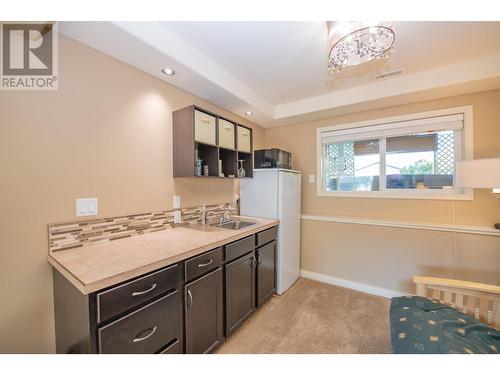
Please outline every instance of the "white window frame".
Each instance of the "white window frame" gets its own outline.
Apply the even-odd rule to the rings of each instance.
[[[378,125],[401,122],[458,114],[463,114],[463,127],[462,131],[455,131],[455,135],[458,139],[455,143],[455,150],[456,160],[473,160],[473,105],[465,106],[415,113],[350,123],[346,123],[338,125],[319,128],[317,129],[316,158],[316,173],[317,177],[316,190],[318,196],[339,197],[411,199],[456,200],[473,200],[473,189],[467,188],[461,188],[437,190],[433,189],[395,189],[376,191],[327,191],[323,171],[323,133],[330,131],[349,130],[353,130],[353,133],[359,132],[359,128]],[[385,142],[381,142],[380,146],[381,164],[380,186],[385,188]]]

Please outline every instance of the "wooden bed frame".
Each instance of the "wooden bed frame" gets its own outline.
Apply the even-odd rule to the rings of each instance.
[[[450,306],[464,313],[472,316],[495,329],[500,329],[500,286],[450,279],[420,276],[413,276],[413,282],[416,283],[416,295],[434,299]]]

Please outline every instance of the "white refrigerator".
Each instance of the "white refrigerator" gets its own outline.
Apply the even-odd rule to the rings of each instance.
[[[276,264],[277,270],[277,293],[282,294],[297,280],[300,274],[300,226],[301,204],[301,172],[283,169],[254,169],[253,178],[240,180],[240,213],[244,216],[253,216],[280,220],[278,232]]]

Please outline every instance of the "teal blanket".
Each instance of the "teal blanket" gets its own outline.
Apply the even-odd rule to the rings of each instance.
[[[414,296],[405,296],[391,299],[390,315],[391,337],[393,352],[401,354],[441,354],[448,353],[452,354],[467,353],[496,354],[500,353],[500,333],[475,319],[453,308],[426,298]]]

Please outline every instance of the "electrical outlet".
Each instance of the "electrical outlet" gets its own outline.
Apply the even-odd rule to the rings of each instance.
[[[180,208],[181,206],[181,197],[177,195],[174,195],[173,198],[173,208],[176,209]]]
[[[182,219],[181,216],[181,211],[179,210],[175,211],[174,212],[174,224],[181,224]]]
[[[309,175],[308,177],[308,181],[310,184],[314,184],[315,182],[315,175]]]
[[[98,205],[98,203],[97,198],[79,198],[81,199],[76,199],[76,215],[77,217],[88,216],[93,216],[97,215],[98,211],[97,209]]]

